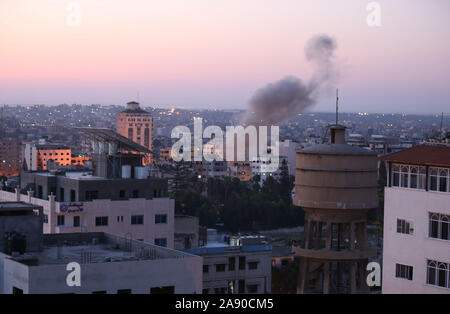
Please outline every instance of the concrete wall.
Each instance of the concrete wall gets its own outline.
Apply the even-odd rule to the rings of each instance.
[[[450,241],[429,238],[429,212],[433,212],[450,215],[450,193],[428,192],[420,190],[399,188],[392,188],[386,187],[385,192],[384,229],[384,242],[382,276],[383,277],[382,288],[383,293],[450,293],[450,289],[446,289],[428,285],[426,281],[427,275],[427,259],[450,263]],[[413,266],[413,281],[395,277],[395,263]],[[412,235],[397,233],[397,218],[413,221],[414,231]]]

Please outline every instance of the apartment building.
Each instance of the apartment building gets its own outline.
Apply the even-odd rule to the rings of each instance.
[[[102,232],[119,235],[169,248],[174,248],[174,200],[169,198],[167,192],[167,181],[163,179],[147,178],[143,179],[129,178],[107,178],[94,176],[87,172],[21,172],[21,189],[17,189],[16,192],[0,191],[0,200],[13,201],[21,201],[42,206],[44,213],[44,233]]]
[[[203,247],[187,250],[185,252],[203,257],[203,294],[262,294],[271,292],[271,272],[272,246],[267,244],[247,244],[245,241],[235,241],[230,245],[229,241],[225,241],[221,240],[219,234],[216,241],[211,241],[211,228],[208,231],[208,244]],[[240,242],[241,246],[236,244]]]
[[[438,294],[443,293],[450,294],[450,147],[436,146],[418,146],[403,151],[385,156],[381,159],[387,163],[388,181],[385,190],[383,271],[382,280],[382,293],[427,293]]]
[[[101,232],[88,233],[42,234],[42,207],[18,202],[2,202],[0,206],[0,227],[0,238],[5,239],[0,245],[0,294],[130,294],[134,293],[143,294],[180,293],[185,294],[202,293],[202,261],[201,257],[110,234]],[[75,261],[80,267],[80,286],[71,286],[67,284],[67,277],[71,272],[67,270],[67,265]]]

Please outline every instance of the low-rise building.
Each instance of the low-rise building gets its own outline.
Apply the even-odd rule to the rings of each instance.
[[[189,250],[185,252],[203,257],[203,294],[250,294],[255,293],[262,294],[271,292],[271,268],[272,246],[268,244],[238,245],[229,245],[227,238],[225,242],[219,239],[219,235],[213,239],[211,238],[216,235],[210,232],[213,230],[208,230],[209,233],[207,246]]]
[[[178,293],[185,294],[202,293],[202,258],[197,256],[118,236],[101,232],[90,233],[42,234],[42,207],[16,202],[2,202],[0,206],[0,237],[5,239],[4,245],[0,245],[0,294],[64,294],[68,293],[125,294],[136,293],[143,294]],[[68,268],[69,263],[78,263],[80,284],[70,285],[66,281],[75,268]]]

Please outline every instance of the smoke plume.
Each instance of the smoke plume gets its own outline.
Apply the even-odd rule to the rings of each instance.
[[[337,72],[334,63],[334,52],[337,47],[335,40],[327,35],[318,35],[311,38],[307,43],[305,47],[305,52],[306,60],[311,63],[314,69],[314,74],[307,83],[298,78],[293,76],[288,76],[276,82],[271,83],[256,91],[254,95],[250,99],[244,121],[245,124],[259,125],[276,125],[302,112],[309,107],[315,104],[320,94],[330,90],[337,77]]]

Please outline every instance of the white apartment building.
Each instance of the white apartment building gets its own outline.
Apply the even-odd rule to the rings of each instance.
[[[105,232],[169,248],[174,248],[174,200],[168,197],[160,180],[144,179],[108,179],[94,176],[83,173],[69,173],[58,175],[45,172],[37,172],[26,174],[22,173],[22,185],[31,187],[31,191],[27,190],[27,195],[21,193],[19,188],[16,192],[0,191],[0,201],[22,201],[43,207],[43,233]],[[36,182],[31,185],[26,182]],[[155,189],[151,188],[153,183]]]
[[[384,223],[384,240],[382,278],[382,292],[387,294],[391,293],[424,294],[450,294],[450,147],[434,146],[418,146],[400,152],[391,154],[381,158],[387,163],[388,184],[385,190]]]

